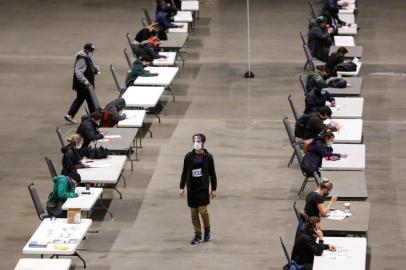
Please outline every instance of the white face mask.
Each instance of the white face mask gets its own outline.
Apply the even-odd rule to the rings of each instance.
[[[327,144],[327,146],[332,147],[333,143],[334,142],[328,141]]]
[[[194,142],[194,149],[198,151],[202,149],[202,143],[200,142]]]
[[[83,143],[76,145],[76,149],[81,149],[83,144]]]
[[[88,55],[90,58],[93,58],[94,54],[94,52],[89,52]]]

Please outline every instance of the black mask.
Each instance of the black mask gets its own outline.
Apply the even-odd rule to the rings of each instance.
[[[329,192],[327,191],[324,195],[325,197],[329,196]]]

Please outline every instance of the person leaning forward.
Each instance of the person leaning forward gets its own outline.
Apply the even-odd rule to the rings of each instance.
[[[184,198],[185,190],[185,185],[187,189],[187,201],[190,208],[193,227],[194,227],[195,235],[191,243],[193,245],[200,243],[202,239],[201,225],[199,215],[202,217],[205,233],[204,234],[204,241],[211,241],[210,223],[208,209],[208,204],[210,204],[210,195],[212,199],[216,196],[217,180],[213,157],[207,150],[203,148],[206,138],[203,134],[197,134],[192,137],[194,145],[194,149],[185,155],[183,169],[181,177],[179,195]],[[211,184],[211,192],[209,191]]]

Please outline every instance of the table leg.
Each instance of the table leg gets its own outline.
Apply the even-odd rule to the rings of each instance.
[[[104,204],[102,199],[99,199],[101,207],[111,216],[112,221],[114,221],[114,219],[113,215],[107,208]]]
[[[119,195],[120,196],[120,200],[122,200],[122,193],[118,190],[116,186],[113,188]]]
[[[86,267],[86,261],[81,257],[77,251],[75,251],[74,256],[77,256],[83,263],[85,269]]]
[[[175,102],[175,96],[172,90],[169,85],[168,85],[166,89],[167,90],[170,92],[173,98],[173,102]]]

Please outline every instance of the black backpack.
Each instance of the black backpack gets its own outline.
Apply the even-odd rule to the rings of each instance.
[[[343,62],[345,63],[341,63],[336,66],[335,70],[336,72],[338,71],[351,72],[356,71],[357,67],[357,65],[355,63],[351,62]]]
[[[336,79],[332,79],[328,82],[328,86],[334,88],[346,88],[347,84],[347,81],[342,78],[334,78]]]
[[[314,114],[315,113],[311,113],[309,114],[305,114],[303,115],[296,121],[294,133],[296,138],[303,138],[305,130],[305,129],[310,119]]]

